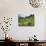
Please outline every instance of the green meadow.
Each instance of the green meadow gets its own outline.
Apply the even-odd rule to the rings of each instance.
[[[34,26],[34,15],[31,15],[29,16],[24,17],[18,16],[18,25],[21,26]]]

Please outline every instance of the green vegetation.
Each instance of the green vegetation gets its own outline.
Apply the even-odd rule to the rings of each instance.
[[[18,16],[18,25],[21,26],[34,26],[34,15],[31,15],[29,16],[24,17]]]

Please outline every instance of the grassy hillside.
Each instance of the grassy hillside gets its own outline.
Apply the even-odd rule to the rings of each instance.
[[[19,16],[18,18],[18,22],[19,26],[34,26],[34,15],[30,15],[30,16],[23,17]]]

